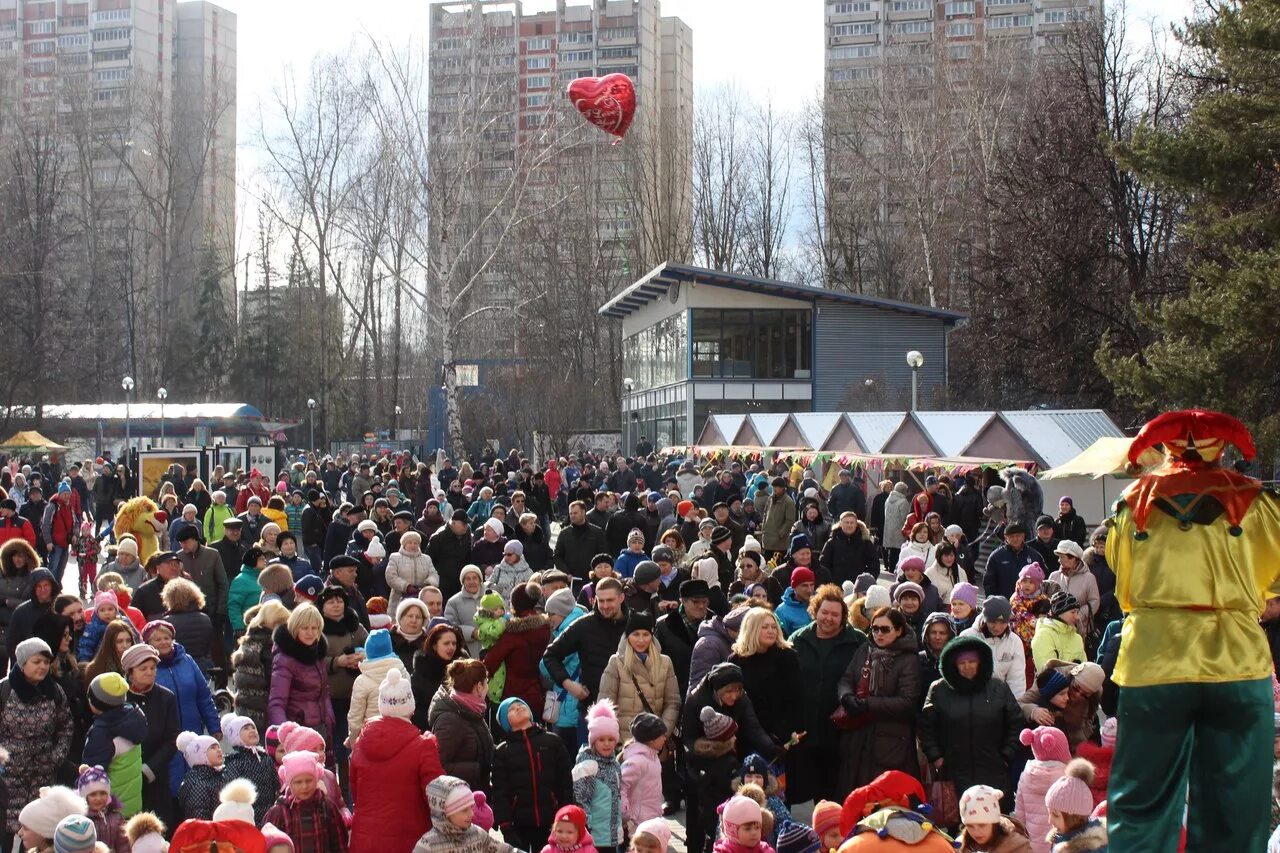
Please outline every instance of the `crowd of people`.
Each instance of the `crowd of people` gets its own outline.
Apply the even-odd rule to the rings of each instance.
[[[1002,487],[974,474],[868,485],[859,471],[841,471],[830,490],[801,465],[565,456],[535,467],[515,452],[432,467],[405,454],[377,459],[297,457],[273,480],[256,471],[212,471],[212,487],[174,465],[157,494],[158,550],[147,556],[113,518],[134,487],[126,466],[100,460],[61,471],[44,464],[0,472],[0,624],[11,669],[0,685],[6,849],[153,853],[216,841],[253,853],[392,853],[501,850],[667,850],[671,816],[683,810],[689,852],[861,850],[892,837],[992,853],[1106,850],[1106,784],[1116,737],[1114,667],[1120,620],[1102,525],[1090,533],[1068,498],[1032,532],[1010,517]],[[80,588],[62,588],[69,554]]]

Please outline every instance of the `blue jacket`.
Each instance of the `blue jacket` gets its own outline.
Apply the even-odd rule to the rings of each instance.
[[[559,728],[577,728],[581,711],[578,699],[557,685],[556,692],[561,698],[560,712],[555,725]],[[561,634],[575,621],[589,612],[580,605],[575,605],[574,609],[565,618],[560,625],[553,633],[551,639],[553,640]],[[563,664],[571,679],[577,681],[582,677],[578,653],[574,652],[564,659]],[[555,683],[544,661],[539,661],[539,670],[547,680]]]
[[[107,625],[100,619],[95,611],[85,627],[84,632],[77,644],[77,660],[82,663],[92,660],[104,636]],[[120,616],[124,616],[123,609]]]
[[[636,566],[641,562],[650,559],[647,553],[637,553],[633,552],[628,549],[624,549],[615,560],[614,565],[614,569],[620,577],[627,579],[633,577]]]
[[[775,609],[775,614],[781,624],[783,637],[788,637],[796,631],[808,625],[812,620],[806,605],[796,600],[794,588],[787,588],[783,595],[781,604]]]
[[[309,561],[298,555],[291,558],[282,556],[277,556],[276,561],[288,566],[292,573],[295,583],[307,575],[312,574],[320,575],[321,571],[311,565]]]
[[[198,734],[206,732],[216,737],[221,733],[219,717],[206,679],[193,659],[188,655],[181,644],[175,642],[173,654],[166,660],[161,660],[157,669],[156,684],[167,688],[176,698],[181,730],[191,731]],[[172,795],[176,797],[186,769],[185,759],[180,752],[175,754],[170,764],[170,785]]]
[[[1015,553],[1008,545],[1000,545],[989,555],[983,580],[984,594],[988,596],[998,595],[1011,599],[1015,591],[1019,573],[1026,566],[1039,561],[1039,554],[1027,544],[1020,551]],[[1045,571],[1046,578],[1050,572]]]
[[[116,755],[114,739],[118,737],[140,746],[147,737],[148,725],[145,715],[138,707],[130,703],[126,703],[120,707],[112,708],[95,715],[86,738],[82,759],[83,763],[109,768]]]

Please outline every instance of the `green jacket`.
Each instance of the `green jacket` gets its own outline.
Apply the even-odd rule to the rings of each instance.
[[[255,567],[244,565],[231,584],[228,595],[228,615],[234,631],[245,631],[244,612],[258,604],[263,591],[258,582],[260,570]]]
[[[233,508],[225,504],[215,504],[210,505],[206,511],[203,523],[203,530],[205,542],[210,545],[223,538],[223,522],[234,515]]]

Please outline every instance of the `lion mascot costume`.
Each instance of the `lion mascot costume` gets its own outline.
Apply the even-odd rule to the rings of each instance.
[[[122,504],[116,512],[113,531],[117,541],[126,533],[132,534],[137,542],[139,559],[144,566],[148,559],[158,551],[158,534],[163,530],[163,526],[157,517],[158,507],[152,500],[146,497],[135,497]]]
[[[1162,414],[1144,426],[1129,448],[1129,460],[1136,465],[1143,451],[1161,446],[1165,458],[1159,467],[1142,476],[1125,491],[1112,520],[1105,554],[1117,577],[1116,595],[1126,613],[1113,680],[1119,685],[1118,736],[1109,783],[1108,816],[1111,853],[1164,853],[1178,849],[1184,810],[1187,818],[1187,850],[1206,853],[1266,850],[1270,813],[1274,719],[1272,684],[1273,661],[1260,620],[1267,592],[1280,573],[1280,500],[1257,481],[1220,464],[1228,444],[1236,446],[1247,461],[1256,455],[1252,438],[1240,420],[1215,412],[1193,410]]]

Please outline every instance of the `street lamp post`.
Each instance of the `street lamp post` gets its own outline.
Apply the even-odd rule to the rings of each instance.
[[[626,450],[632,446],[631,426],[630,421],[624,414],[623,421],[623,448],[624,456],[628,451]],[[624,410],[628,408],[629,402],[625,398],[631,395],[635,385],[634,380],[629,377],[623,379],[624,399]],[[632,416],[636,415],[633,411]]]
[[[163,446],[165,437],[165,402],[167,398],[167,389],[160,387],[157,392],[157,396],[160,402],[161,423],[160,430],[160,440],[161,446]]]
[[[308,452],[315,452],[314,431],[314,415],[317,404],[316,400],[308,397],[307,404],[310,414],[310,442]]]
[[[906,360],[912,371],[912,391],[911,410],[915,412],[918,408],[918,372],[924,363],[924,356],[918,351],[912,350],[906,354]]]
[[[125,376],[122,380],[121,386],[126,395],[126,443],[125,452],[127,465],[128,452],[131,445],[131,413],[130,409],[131,395],[134,388],[134,379],[130,376]]]

